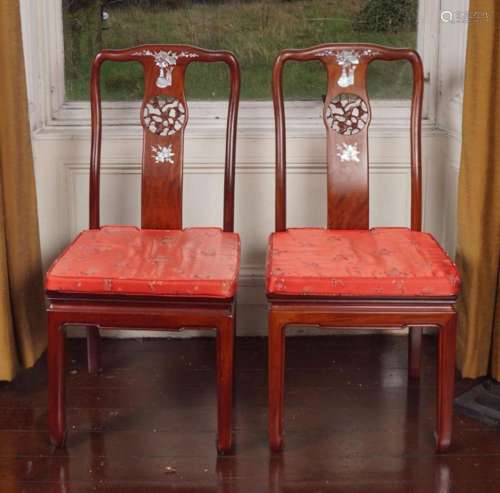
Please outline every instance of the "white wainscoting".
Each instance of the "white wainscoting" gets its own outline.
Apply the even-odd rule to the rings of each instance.
[[[439,84],[437,104],[437,125],[447,133],[444,152],[444,182],[442,190],[444,202],[442,233],[442,243],[453,258],[455,254],[457,237],[457,192],[462,140],[462,114],[464,87],[465,63],[468,24],[464,22],[442,23],[439,31],[440,60],[438,72],[439,76]],[[459,13],[467,12],[469,8],[469,0],[441,0],[441,9]]]
[[[461,122],[463,99],[463,95],[460,94],[450,100],[448,106],[448,112],[442,124],[447,130],[448,137],[445,143],[446,147],[443,151],[445,158],[443,191],[444,203],[442,234],[442,244],[453,258],[455,256],[457,239],[457,215],[458,183],[460,164],[462,139],[461,138]]]
[[[238,142],[236,183],[235,226],[242,239],[241,281],[238,296],[238,334],[243,335],[264,335],[266,328],[266,307],[263,278],[267,238],[274,226],[274,137],[270,129],[259,136],[240,137]],[[88,226],[89,139],[82,137],[72,139],[52,137],[34,140],[35,163],[43,259],[46,267],[78,232]],[[407,131],[399,129],[393,132],[375,132],[370,138],[370,222],[372,226],[389,225],[409,225],[410,201],[409,140]],[[224,138],[198,136],[186,139],[184,178],[184,225],[213,226],[222,224],[223,182],[223,159]],[[326,190],[325,141],[322,133],[316,137],[291,137],[288,142],[288,226],[324,226],[326,221]],[[102,162],[101,205],[102,224],[140,224],[140,137],[127,139],[112,139],[104,144]],[[439,130],[427,128],[424,132],[423,146],[424,206],[424,228],[442,239],[444,200],[442,192],[444,151],[447,135]]]

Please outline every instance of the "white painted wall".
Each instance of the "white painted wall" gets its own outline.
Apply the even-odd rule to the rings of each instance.
[[[56,105],[61,96],[60,73],[57,69],[61,52],[61,35],[53,32],[57,17],[44,18],[50,13],[23,0],[21,4],[22,12],[32,125],[42,253],[46,267],[67,243],[88,224],[88,184],[89,142],[88,107],[76,104]],[[242,104],[237,147],[236,199],[236,228],[242,239],[241,281],[238,296],[238,334],[243,335],[264,335],[266,331],[266,309],[263,277],[267,237],[274,227],[274,133],[271,103]],[[464,47],[463,26],[455,25],[433,31],[433,44],[440,54],[427,70],[435,83],[431,85],[438,97],[428,99],[428,115],[423,128],[424,227],[442,241],[450,251],[454,251],[456,184],[460,143],[459,137]],[[374,120],[370,132],[370,187],[371,225],[409,225],[409,133],[404,117],[408,108],[374,105]],[[190,106],[192,124],[187,131],[185,144],[184,225],[222,225],[222,203],[224,134],[217,116],[225,110],[220,105],[194,104]],[[289,107],[291,120],[288,142],[288,226],[324,226],[326,218],[325,142],[319,104],[305,103]],[[108,113],[110,125],[105,127],[102,160],[101,223],[137,223],[139,219],[141,131],[138,126],[127,124],[133,109],[119,108]],[[48,0],[55,13],[59,0]]]
[[[457,227],[457,190],[462,138],[462,114],[464,87],[465,61],[467,38],[467,23],[458,22],[456,23],[442,23],[439,35],[440,56],[439,73],[438,77],[439,83],[437,103],[437,125],[447,133],[446,146],[443,150],[444,156],[444,184],[443,188],[444,204],[442,232],[441,241],[450,254],[454,256],[456,247]],[[449,10],[453,12],[467,12],[469,7],[469,0],[441,0],[443,10]]]

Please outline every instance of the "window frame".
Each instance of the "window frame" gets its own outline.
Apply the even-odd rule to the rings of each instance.
[[[61,132],[78,133],[90,124],[90,106],[88,101],[66,101],[64,77],[64,44],[62,14],[62,0],[47,0],[43,2],[34,2],[30,0],[21,0],[20,4],[23,33],[31,124],[35,132]],[[425,79],[423,111],[423,125],[428,128],[435,125],[438,84],[439,35],[441,0],[419,0],[417,48],[423,59]],[[103,102],[105,134],[110,136],[114,132],[131,135],[139,134],[137,116],[140,102]],[[372,130],[407,128],[409,124],[410,100],[387,100],[373,99],[371,103],[373,108]],[[239,132],[260,133],[275,129],[272,101],[241,101],[238,126]],[[224,126],[227,103],[223,101],[190,101],[190,129],[195,130],[217,130]],[[323,108],[321,102],[311,101],[287,101],[286,106],[288,131],[304,134],[322,127],[321,118],[304,118],[303,114],[314,115]]]

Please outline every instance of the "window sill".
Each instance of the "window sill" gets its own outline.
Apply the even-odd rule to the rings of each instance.
[[[88,139],[90,134],[90,108],[87,102],[71,102],[64,104],[44,126],[34,132],[34,139],[66,138]],[[103,138],[113,140],[124,138],[142,139],[142,132],[138,120],[140,109],[140,103],[120,102],[103,102]],[[191,101],[189,105],[189,121],[186,131],[186,139],[194,139],[210,137],[216,135],[223,135],[226,123],[227,102],[211,102]],[[296,138],[323,135],[324,129],[322,117],[323,103],[316,101],[294,101],[285,103],[287,136]],[[410,119],[410,102],[403,100],[376,100],[371,103],[373,116],[369,134],[400,134],[408,131]],[[274,117],[272,101],[242,101],[240,105],[238,121],[238,135],[274,138]],[[422,122],[423,135],[436,129],[435,121],[424,118]]]

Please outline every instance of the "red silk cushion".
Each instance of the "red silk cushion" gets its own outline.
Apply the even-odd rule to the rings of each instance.
[[[234,296],[238,276],[240,257],[240,240],[237,234],[224,232],[217,228],[193,228],[182,230],[150,230],[127,226],[109,226],[98,229],[83,231],[52,265],[46,276],[46,290],[51,291],[79,293],[213,297],[226,299]]]
[[[455,266],[446,253],[430,234],[414,231],[404,228],[377,228],[369,230],[330,230],[315,228],[305,228],[273,233],[269,242],[267,264],[267,293],[273,295],[302,295],[368,297],[445,297],[457,296],[460,284],[460,278]]]

